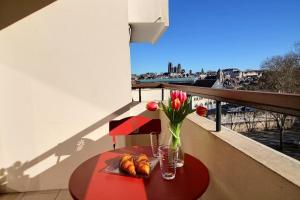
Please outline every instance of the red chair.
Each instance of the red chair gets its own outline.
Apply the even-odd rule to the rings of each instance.
[[[113,120],[109,122],[109,135],[113,137],[113,147],[115,150],[116,144],[116,142],[115,137],[119,135],[131,135],[150,134],[151,132],[155,132],[159,134],[160,134],[161,130],[161,123],[160,119],[153,119],[142,116],[134,116],[130,117],[124,118],[120,120]]]

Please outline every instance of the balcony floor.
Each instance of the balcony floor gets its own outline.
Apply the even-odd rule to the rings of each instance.
[[[5,194],[0,194],[0,200],[72,200],[71,195],[70,197],[69,191],[65,189],[66,190],[52,190],[36,192],[17,193]]]

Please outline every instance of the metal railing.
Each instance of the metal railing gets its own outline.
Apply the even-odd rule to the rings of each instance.
[[[221,102],[226,102],[230,103],[243,105],[273,112],[281,113],[294,116],[300,116],[300,94],[295,94],[277,93],[271,92],[249,91],[239,90],[219,89],[191,86],[160,83],[145,83],[141,84],[133,84],[132,89],[139,89],[139,101],[141,102],[142,95],[141,92],[142,89],[151,88],[161,88],[162,92],[162,100],[164,100],[164,89],[177,90],[181,90],[186,92],[190,95],[200,96],[205,98],[212,99],[216,101],[216,131],[221,131]]]

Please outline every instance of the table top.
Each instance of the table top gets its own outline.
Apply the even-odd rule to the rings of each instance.
[[[171,199],[197,199],[206,191],[209,181],[209,175],[207,169],[203,163],[189,154],[185,154],[185,163],[183,167],[177,168],[175,180],[164,180],[161,176],[159,164],[158,163],[151,173],[149,178],[138,178],[107,173],[103,171],[104,169],[111,160],[119,158],[121,154],[128,153],[135,154],[144,153],[150,157],[152,156],[151,147],[139,147],[135,146],[131,147],[122,148],[106,152],[93,157],[80,165],[72,174],[69,183],[69,191],[74,199],[83,200],[116,199],[150,199],[162,199],[166,200]]]

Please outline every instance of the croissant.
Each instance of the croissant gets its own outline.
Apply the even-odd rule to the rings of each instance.
[[[144,154],[140,154],[142,155],[139,155],[137,159],[136,158],[135,163],[136,171],[141,174],[146,175],[148,176],[150,173],[150,163],[148,157]]]
[[[121,158],[120,163],[120,168],[124,171],[130,174],[130,175],[134,175],[135,177],[136,173],[135,168],[133,160],[133,157],[132,156],[128,154],[124,154]]]

